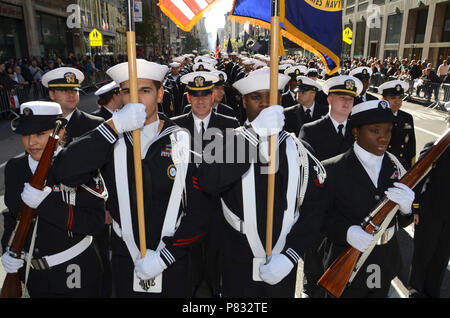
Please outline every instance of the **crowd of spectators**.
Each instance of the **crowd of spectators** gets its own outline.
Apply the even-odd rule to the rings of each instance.
[[[40,82],[43,74],[55,68],[64,66],[73,67],[83,72],[88,83],[95,83],[99,74],[103,74],[109,67],[127,60],[126,55],[96,55],[91,58],[90,56],[71,53],[67,58],[11,58],[4,62],[0,62],[0,89],[5,88],[9,90],[18,85],[31,85]],[[161,63],[167,63],[169,59],[167,56],[156,56],[150,55],[146,59]]]
[[[436,67],[431,64],[428,59],[418,60],[399,59],[390,57],[383,60],[368,57],[370,58],[360,58],[349,61],[343,61],[341,73],[346,74],[353,68],[361,66],[369,66],[372,70],[372,76],[371,81],[372,85],[376,87],[388,80],[397,79],[407,81],[410,85],[409,95],[419,97],[426,98],[429,102],[433,96],[436,102],[439,97],[439,92],[442,83],[450,84],[450,78],[448,61],[444,60],[441,64]]]

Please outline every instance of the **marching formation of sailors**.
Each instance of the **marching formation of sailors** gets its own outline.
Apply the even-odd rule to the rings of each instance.
[[[46,73],[41,81],[49,88],[51,102],[32,102],[21,105],[20,116],[11,127],[20,135],[26,155],[9,160],[5,169],[5,202],[8,208],[2,245],[4,251],[13,232],[21,202],[33,208],[36,216],[26,248],[27,258],[19,260],[5,251],[1,259],[7,273],[22,272],[30,297],[294,297],[298,262],[304,261],[304,297],[326,297],[315,284],[327,267],[349,244],[364,253],[376,238],[361,228],[360,223],[384,194],[399,205],[399,211],[346,291],[344,297],[386,297],[390,282],[400,271],[401,261],[396,235],[398,228],[409,225],[413,219],[414,191],[397,181],[415,162],[415,139],[413,117],[400,109],[408,83],[392,80],[380,86],[381,100],[367,92],[371,68],[358,67],[348,75],[337,75],[321,81],[317,69],[285,61],[280,64],[278,76],[278,105],[270,105],[270,59],[265,56],[232,53],[216,59],[208,55],[189,54],[177,57],[168,66],[137,59],[138,103],[131,103],[127,62],[113,66],[107,72],[112,81],[96,91],[99,109],[90,115],[78,109],[80,85],[84,78],[82,73],[73,68],[61,67]],[[36,189],[29,185],[55,120],[63,120],[64,126],[44,189]],[[140,130],[146,247],[145,257],[140,254],[140,229],[137,217],[135,176],[133,158],[134,130]],[[277,134],[273,218],[271,222],[273,242],[271,256],[266,260],[266,237],[268,181],[269,137]],[[381,277],[380,284],[367,285],[373,263],[378,265]],[[420,224],[426,224],[426,212],[420,210]],[[439,182],[440,173],[434,173],[431,182]],[[418,268],[414,287],[420,289]]]

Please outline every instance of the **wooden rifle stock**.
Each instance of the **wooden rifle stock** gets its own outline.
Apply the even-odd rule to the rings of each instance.
[[[22,203],[17,219],[16,225],[9,242],[8,250],[11,256],[18,258],[21,258],[22,251],[30,229],[33,218],[33,209],[24,203]],[[56,127],[50,136],[30,184],[32,186],[37,189],[43,189],[51,164],[54,152],[59,138],[58,133],[61,127],[61,122],[57,121]],[[1,298],[20,298],[22,295],[22,286],[19,272],[14,273],[7,273],[1,292]]]
[[[360,255],[360,251],[352,247],[348,247],[332,264],[318,281],[317,284],[325,289],[332,295],[339,298],[346,287]],[[450,143],[450,129],[447,129],[428,151],[399,181],[412,189],[422,180],[431,169],[436,160],[445,152]],[[372,234],[383,221],[390,212],[396,207],[396,203],[384,198],[369,216],[365,218],[362,227],[366,232]]]

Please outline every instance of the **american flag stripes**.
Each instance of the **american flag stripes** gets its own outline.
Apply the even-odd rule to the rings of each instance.
[[[200,20],[203,15],[203,11],[211,4],[216,0],[160,0],[158,4],[162,12],[168,16],[173,22],[185,32],[189,32],[196,23]]]

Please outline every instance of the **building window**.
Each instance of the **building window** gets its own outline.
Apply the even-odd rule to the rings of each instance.
[[[50,56],[55,58],[68,55],[68,45],[67,28],[65,19],[61,17],[55,16],[40,12],[37,12],[37,17],[39,33],[39,38],[41,50],[42,55]]]
[[[356,34],[355,38],[354,57],[359,57],[363,56],[364,52],[364,44],[366,28],[366,21],[360,21],[356,23]]]
[[[385,4],[386,2],[386,0],[373,0],[372,4],[373,3],[375,5],[381,6]]]
[[[402,13],[398,14],[396,14],[388,16],[387,25],[386,35],[386,39],[385,43],[398,43],[400,42],[400,38],[402,25]]]
[[[362,11],[366,11],[368,7],[369,2],[365,2],[363,3],[359,3],[358,6],[358,12]]]
[[[414,43],[423,43],[424,41],[425,32],[427,25],[428,8],[427,10],[422,10],[418,11],[417,15],[416,30],[414,39]]]
[[[385,59],[389,57],[393,58],[398,57],[398,51],[396,50],[385,50],[384,59],[385,57]]]

